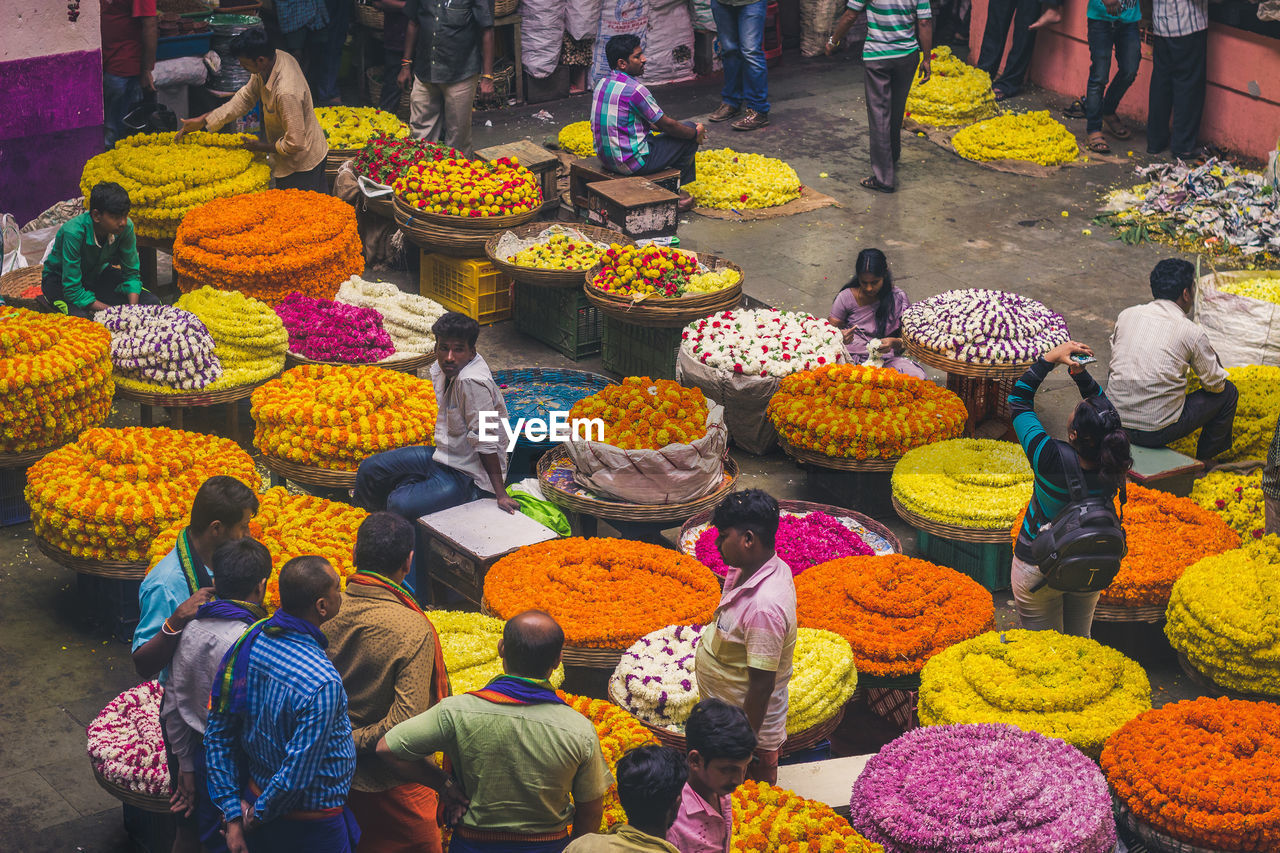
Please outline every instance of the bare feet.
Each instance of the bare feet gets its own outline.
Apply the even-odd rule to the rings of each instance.
[[[692,209],[696,203],[695,199],[687,192],[680,192],[678,202],[678,211],[682,212],[686,212]]]
[[[1061,9],[1055,6],[1048,6],[1039,19],[1030,25],[1029,29],[1034,30],[1053,25],[1061,21],[1063,17]]]

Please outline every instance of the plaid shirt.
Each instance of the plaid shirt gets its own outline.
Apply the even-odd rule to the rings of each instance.
[[[1195,34],[1208,28],[1208,0],[1153,0],[1152,22],[1155,35],[1162,37],[1179,37]]]
[[[1267,456],[1262,479],[1262,488],[1265,495],[1274,500],[1280,500],[1280,418],[1278,418],[1275,431]]]
[[[324,0],[277,0],[274,7],[280,31],[285,34],[304,28],[312,30],[321,30],[328,26],[330,19]]]
[[[595,145],[599,158],[606,166],[625,174],[633,174],[643,166],[649,154],[648,132],[664,115],[647,88],[626,73],[615,70],[599,81],[594,92],[591,123]]]

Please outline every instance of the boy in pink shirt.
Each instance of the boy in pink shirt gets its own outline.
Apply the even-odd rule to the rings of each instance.
[[[731,793],[744,782],[756,747],[756,737],[742,710],[717,699],[704,699],[695,706],[686,724],[687,758],[689,777],[684,787],[677,816],[667,835],[667,840],[682,853],[729,853],[733,826]]]

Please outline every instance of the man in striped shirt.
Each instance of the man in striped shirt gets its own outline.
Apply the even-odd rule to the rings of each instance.
[[[1204,153],[1197,143],[1203,111],[1207,78],[1208,0],[1153,0],[1152,19],[1154,33],[1152,74],[1150,83],[1147,133],[1149,154],[1158,154],[1168,147],[1176,158],[1191,159]]]

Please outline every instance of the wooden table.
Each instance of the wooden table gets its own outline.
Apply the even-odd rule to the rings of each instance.
[[[192,408],[211,408],[217,406],[226,406],[226,436],[239,444],[240,438],[239,402],[251,396],[254,390],[275,376],[251,384],[210,392],[197,391],[177,394],[162,394],[134,390],[118,384],[115,391],[118,397],[140,403],[140,426],[149,427],[154,424],[154,409],[159,408],[169,409],[172,428],[180,430],[184,428],[185,410]]]

